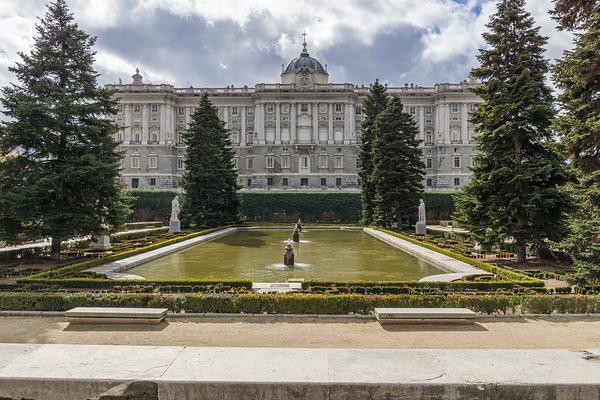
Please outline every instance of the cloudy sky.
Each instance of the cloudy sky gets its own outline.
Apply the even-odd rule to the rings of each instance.
[[[483,46],[481,35],[490,16],[495,10],[495,1],[478,0],[152,0],[67,0],[82,28],[98,37],[96,68],[101,74],[100,83],[116,82],[120,78],[127,82],[137,66],[148,83],[169,83],[179,86],[239,86],[278,81],[282,65],[300,53],[303,29],[308,33],[309,53],[328,66],[331,82],[367,84],[376,78],[393,85],[402,85],[406,82],[421,85],[462,81],[476,62],[477,49]],[[3,0],[0,12],[0,86],[15,78],[6,69],[17,60],[16,51],[28,51],[31,45],[36,17],[44,13],[46,0]],[[553,21],[547,16],[552,0],[528,0],[528,8],[542,29],[542,33],[549,37],[548,58],[555,59],[572,43],[569,34],[556,32]]]

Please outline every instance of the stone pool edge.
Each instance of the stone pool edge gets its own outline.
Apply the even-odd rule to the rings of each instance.
[[[482,270],[464,262],[443,254],[396,237],[387,233],[376,230],[372,228],[363,228],[363,231],[371,236],[376,238],[411,255],[424,260],[444,270],[449,271],[449,273],[432,275],[419,280],[424,281],[450,282],[467,276],[476,275],[492,275],[489,272]]]
[[[231,227],[180,242],[119,260],[96,267],[90,268],[82,272],[91,272],[105,274],[109,279],[118,280],[146,280],[143,277],[132,274],[122,274],[121,272],[127,270],[144,263],[163,257],[170,254],[196,245],[214,240],[232,233],[238,230],[238,227]]]

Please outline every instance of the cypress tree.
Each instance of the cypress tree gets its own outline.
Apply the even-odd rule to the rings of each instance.
[[[489,46],[477,55],[481,65],[472,71],[473,76],[482,80],[482,84],[474,90],[484,101],[472,115],[478,135],[476,140],[478,152],[470,183],[466,185],[457,200],[457,220],[471,232],[472,236],[483,244],[499,243],[512,238],[518,262],[525,262],[527,245],[544,246],[545,239],[560,240],[566,232],[566,214],[570,206],[569,196],[558,188],[571,178],[562,159],[554,149],[551,126],[555,112],[550,88],[543,82],[549,69],[543,50],[548,39],[540,35],[532,17],[524,9],[524,0],[504,0],[499,3],[497,13],[493,15],[488,25],[489,31],[483,35]]]
[[[49,4],[45,15],[36,26],[37,33],[31,54],[19,53],[21,60],[8,70],[16,75],[17,82],[3,88],[1,101],[4,114],[11,118],[0,125],[0,239],[13,243],[26,239],[52,237],[51,251],[53,258],[59,258],[61,241],[76,236],[101,232],[103,224],[118,225],[128,216],[128,196],[118,178],[122,155],[116,151],[117,144],[113,139],[118,128],[110,117],[116,113],[116,102],[112,92],[97,86],[97,74],[93,68],[95,39],[79,29],[64,0],[57,0]]]
[[[373,181],[373,146],[375,138],[374,126],[376,118],[385,108],[387,103],[388,97],[385,86],[381,85],[377,79],[376,79],[363,103],[363,109],[364,119],[362,125],[362,129],[361,142],[359,152],[360,167],[359,174],[361,181],[361,193],[362,223],[366,225],[373,223],[373,214],[375,191],[375,184]]]
[[[571,278],[578,283],[600,280],[600,73],[600,3],[590,2],[560,0],[555,3],[554,17],[559,23],[559,29],[575,31],[574,49],[565,52],[562,58],[554,67],[554,79],[561,92],[559,99],[563,111],[557,123],[558,131],[578,177],[578,182],[569,187],[579,206],[570,219],[571,232],[564,244],[573,259],[576,272]]]
[[[419,148],[418,129],[416,122],[410,114],[403,112],[403,105],[399,98],[395,97],[389,100],[385,110],[379,114],[375,123],[375,138],[373,148],[373,156],[374,168],[372,177],[375,190],[374,204],[375,206],[373,215],[375,223],[381,226],[388,226],[393,222],[398,222],[399,226],[403,224],[413,224],[416,220],[419,201],[423,190],[422,181],[425,175],[425,165],[421,159],[422,153]]]
[[[185,169],[183,177],[183,186],[186,193],[183,199],[182,210],[182,220],[185,224],[200,227],[216,226],[238,222],[240,204],[237,192],[237,171],[233,165],[233,152],[229,136],[229,132],[225,127],[225,123],[219,119],[217,109],[210,101],[206,92],[200,100],[199,106],[192,116],[191,124],[183,136],[186,142]]]

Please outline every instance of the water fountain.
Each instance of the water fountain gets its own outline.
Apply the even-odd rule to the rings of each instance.
[[[298,229],[301,233],[302,229],[301,219],[299,218],[296,224],[296,229]]]
[[[293,238],[293,242],[299,243],[300,241],[300,236],[299,234],[300,230],[296,227],[294,230],[292,240]]]
[[[285,250],[284,255],[284,265],[287,266],[294,266],[294,259],[295,257],[293,245],[291,240],[288,240]]]

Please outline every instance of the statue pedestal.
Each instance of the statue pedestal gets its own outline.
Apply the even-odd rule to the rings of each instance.
[[[422,222],[417,222],[416,225],[416,234],[419,235],[425,235],[427,231],[426,230],[426,223]]]
[[[180,225],[180,221],[178,220],[170,220],[169,227],[169,232],[172,233],[180,233],[181,231]]]
[[[107,250],[111,248],[110,240],[110,236],[108,235],[93,235],[91,240],[90,243],[89,248],[92,250]]]

